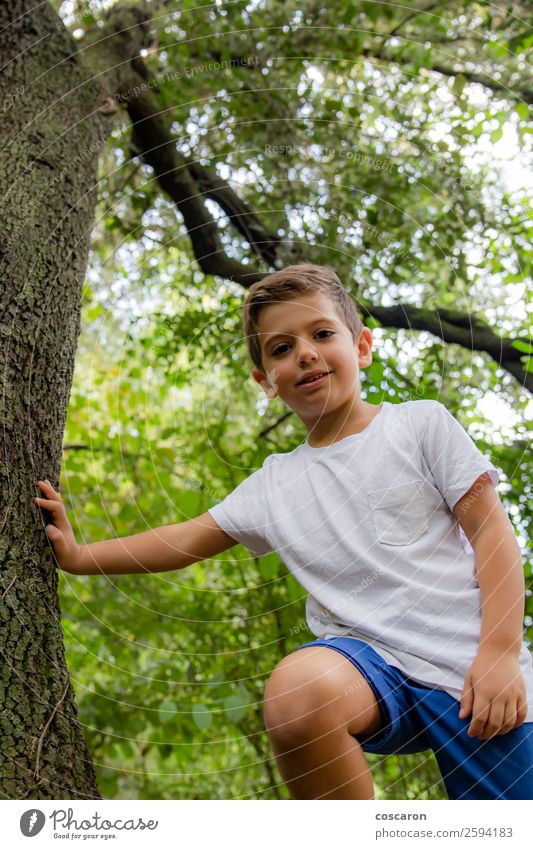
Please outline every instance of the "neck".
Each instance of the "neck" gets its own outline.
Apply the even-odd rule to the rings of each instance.
[[[362,400],[359,395],[350,400],[350,405],[322,415],[314,419],[303,419],[308,431],[308,443],[313,447],[320,447],[334,443],[347,436],[363,431],[379,412],[380,406],[368,403]]]

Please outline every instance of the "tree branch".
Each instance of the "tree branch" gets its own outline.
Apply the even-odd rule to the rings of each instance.
[[[205,204],[200,187],[194,180],[186,160],[176,149],[176,142],[159,110],[151,93],[143,92],[126,100],[128,112],[133,126],[133,143],[143,161],[153,169],[157,183],[162,190],[176,205],[182,216],[190,238],[194,254],[203,272],[233,280],[247,286],[262,278],[266,273],[233,259],[226,254],[220,240],[219,230]]]
[[[386,34],[382,43],[383,43],[390,38],[395,37],[404,26],[407,23],[414,18],[428,13],[441,4],[441,0],[436,0],[436,2],[432,2],[427,7],[420,9],[414,9],[398,22],[390,32]]]
[[[158,186],[175,204],[183,218],[196,260],[204,273],[230,279],[247,287],[264,276],[268,272],[234,259],[227,255],[221,243],[219,229],[205,204],[201,186],[196,182],[187,159],[178,152],[175,138],[171,132],[169,118],[159,110],[153,91],[152,80],[140,57],[140,51],[150,39],[148,18],[146,12],[138,7],[116,6],[108,13],[105,26],[97,39],[84,47],[87,61],[99,68],[110,95],[116,103],[124,103],[132,123],[132,147],[140,158],[153,169]],[[272,256],[276,237],[264,228],[243,201],[239,201],[234,191],[215,175],[198,165],[196,173],[203,182],[207,194],[211,193],[219,203],[232,211],[231,221],[243,235],[250,235],[252,248],[264,258]]]
[[[358,304],[362,316],[370,316],[379,321],[382,326],[426,331],[449,343],[456,343],[469,350],[486,352],[500,366],[513,375],[529,392],[533,393],[533,374],[526,371],[520,359],[524,354],[513,347],[512,343],[516,341],[529,342],[527,338],[512,339],[499,337],[480,319],[454,310],[439,308],[433,311],[409,305],[399,304],[389,307],[374,306],[370,304]]]
[[[484,74],[479,74],[462,69],[449,68],[435,61],[424,69],[449,77],[462,76],[470,82],[479,84],[497,93],[502,93],[505,97],[531,104],[533,103],[533,89],[512,88],[503,84]],[[412,65],[412,59],[407,55],[384,55],[383,50],[368,47],[362,50],[360,54],[368,58],[389,63],[396,63],[405,66]]]
[[[186,158],[190,173],[204,196],[215,200],[237,229],[268,265],[273,265],[276,258],[276,250],[282,240],[277,235],[267,230],[259,219],[249,207],[235,192],[228,183],[216,174],[190,158]]]

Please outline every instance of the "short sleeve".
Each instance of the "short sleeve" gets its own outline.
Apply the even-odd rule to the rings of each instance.
[[[440,402],[434,402],[434,407],[429,415],[422,441],[422,449],[425,459],[436,485],[451,511],[456,504],[472,486],[481,474],[488,472],[494,486],[498,483],[499,473],[488,457],[482,454],[466,431]]]
[[[266,534],[269,522],[268,517],[268,496],[267,480],[263,467],[246,478],[222,501],[207,510],[220,528],[230,536],[247,548],[253,556],[263,556],[274,550]]]

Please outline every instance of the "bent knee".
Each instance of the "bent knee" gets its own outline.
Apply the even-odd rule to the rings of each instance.
[[[323,659],[304,657],[302,652],[291,655],[280,662],[271,675],[265,690],[264,711],[266,729],[270,737],[283,744],[301,745],[327,733],[339,730],[346,730],[347,721],[345,700],[347,683],[345,672],[334,663],[322,663]]]

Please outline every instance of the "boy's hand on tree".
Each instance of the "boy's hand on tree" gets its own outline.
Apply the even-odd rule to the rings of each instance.
[[[37,481],[37,485],[45,497],[36,497],[35,502],[44,510],[48,511],[52,517],[53,524],[48,524],[45,528],[46,535],[52,544],[58,566],[63,570],[75,574],[81,560],[81,546],[77,544],[60,494],[52,486],[48,480],[44,481]]]

